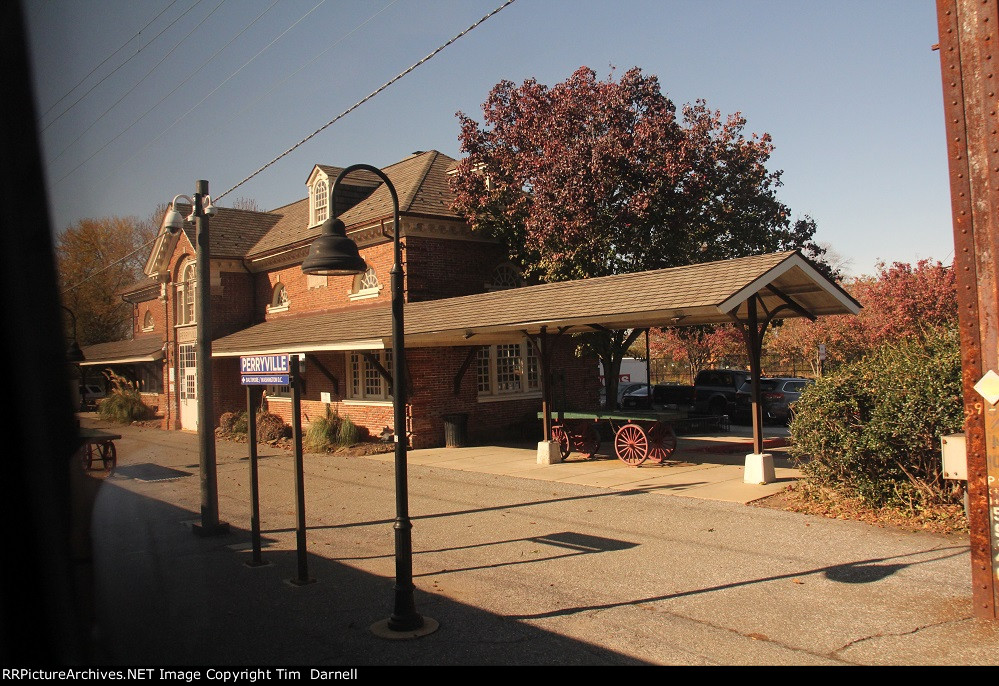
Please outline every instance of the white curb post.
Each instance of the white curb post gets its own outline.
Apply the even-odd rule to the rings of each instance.
[[[559,443],[555,441],[542,441],[538,443],[537,456],[537,463],[543,465],[560,464],[562,460]]]
[[[758,454],[753,453],[746,455],[744,473],[744,483],[750,484],[763,485],[776,481],[774,468],[773,455],[768,453]]]

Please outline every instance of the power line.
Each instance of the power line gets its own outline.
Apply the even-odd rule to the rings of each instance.
[[[143,48],[139,48],[136,52],[95,84],[48,124],[41,128],[39,132],[43,132],[79,103],[96,88],[140,53]],[[116,54],[128,44],[132,39],[130,39],[96,67],[81,82],[75,86],[65,95],[44,113],[38,120],[40,122],[55,106],[59,102],[64,99],[111,57]],[[197,0],[194,4],[165,27],[145,45],[151,44],[178,21],[189,13],[201,0]],[[156,16],[150,23],[150,24],[161,16],[163,12]],[[176,0],[166,9],[176,3]],[[142,28],[143,31],[149,24]],[[141,31],[136,34],[137,37]]]
[[[99,274],[122,262],[123,262],[150,245],[159,238],[159,232],[157,235],[131,252],[119,259],[106,265],[90,274],[74,285],[61,290],[62,295],[77,288]]]
[[[400,79],[431,59],[443,50],[499,12],[514,2],[516,0],[508,0],[489,13],[411,66],[344,111],[285,151],[215,198],[216,201],[220,199],[256,176],[348,114]]]
[[[178,123],[199,106],[220,88],[239,73],[244,68],[254,61],[257,57],[268,49],[276,42],[281,39],[284,35],[312,13],[316,9],[326,1],[324,0],[311,9],[291,26],[280,34],[277,38],[273,39],[270,43],[258,52],[216,87],[182,115],[176,119],[165,129],[159,133],[156,137],[145,144],[134,153],[115,168],[115,172],[133,159],[139,155],[149,147],[154,144],[174,127]],[[362,26],[372,19],[370,18],[360,25]],[[260,97],[254,104],[262,99]],[[397,1],[393,0],[392,4]],[[377,12],[372,18],[377,15]],[[358,30],[355,27],[354,31]],[[84,163],[90,159],[88,158]]]
[[[236,189],[321,132],[340,119],[403,77],[434,57],[443,50],[496,14],[515,2],[515,0],[506,0],[503,4],[480,19],[414,64],[387,82],[315,131],[232,187],[214,198],[212,202],[218,202],[223,197]],[[125,260],[153,243],[159,237],[158,235],[134,251],[120,259],[94,272],[76,284],[63,290],[62,294],[73,290],[100,273]]]
[[[377,17],[399,1],[392,0],[377,12],[369,17],[315,56],[309,61],[284,78],[260,96],[215,128],[216,130],[225,126],[255,106],[268,97],[278,88],[305,69],[310,66],[327,53]],[[170,127],[147,145],[151,145],[181,120],[193,111],[218,89],[217,87],[183,115],[170,125]],[[199,142],[211,136],[213,133],[206,133]]]
[[[186,78],[165,95],[158,102],[80,163],[56,182],[59,183],[67,178],[105,149],[112,144],[165,101],[169,98],[196,75],[221,52],[236,40],[277,4],[278,0],[274,0],[271,4],[223,46],[217,50]]]
[[[106,115],[125,99],[129,95],[133,92],[165,61],[199,28],[227,1],[225,0],[220,0],[220,2],[165,55],[130,89],[101,114],[68,145],[47,164],[52,164],[57,160],[70,148],[77,142]],[[78,169],[80,164],[69,173],[71,174]]]
[[[36,121],[40,122],[52,109],[66,98],[92,75],[102,66],[127,46],[131,41],[140,36],[142,32],[150,26],[179,0],[174,0],[162,10],[137,32],[97,65],[85,76],[60,98],[53,103],[45,112],[40,115]],[[140,47],[136,52],[118,67],[119,68],[136,56],[141,51]]]

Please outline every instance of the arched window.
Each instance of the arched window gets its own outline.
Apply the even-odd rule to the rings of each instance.
[[[193,259],[189,259],[181,265],[179,272],[180,278],[177,284],[176,299],[176,320],[178,325],[184,325],[196,323],[195,313],[196,291],[196,264]]]
[[[377,297],[382,287],[373,268],[368,268],[366,271],[356,276],[353,281],[351,292],[348,296],[350,300],[356,300]]]
[[[268,312],[279,312],[288,310],[290,303],[290,299],[284,284],[279,282],[274,285],[271,302],[268,308]]]
[[[494,291],[518,288],[524,285],[524,280],[521,272],[512,262],[507,262],[497,266],[492,273],[490,281],[486,286],[488,291]]]
[[[328,201],[328,182],[326,178],[320,177],[315,182],[312,188],[312,225],[316,225],[325,221],[328,217],[329,204]]]
[[[151,310],[147,310],[143,318],[142,326],[142,330],[147,332],[154,330],[154,323],[153,316]]]

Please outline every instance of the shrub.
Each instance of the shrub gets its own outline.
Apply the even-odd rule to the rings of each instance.
[[[357,443],[361,438],[361,433],[358,426],[357,427],[348,416],[344,416],[341,421],[337,432],[336,441],[337,445],[346,447]]]
[[[112,385],[112,389],[108,396],[99,403],[98,409],[100,417],[108,421],[125,424],[153,417],[155,412],[142,401],[140,393],[134,384],[127,379],[109,370],[105,373]]]
[[[291,437],[291,427],[285,424],[281,417],[261,410],[257,413],[256,420],[256,425],[257,441],[262,442]]]
[[[226,436],[245,435],[247,432],[247,416],[245,411],[227,412],[222,414],[220,418],[219,427],[221,433]]]
[[[337,436],[342,422],[336,411],[331,410],[330,406],[326,404],[326,415],[310,423],[305,433],[304,444],[305,449],[310,452],[324,452],[337,442]]]
[[[291,436],[291,428],[278,416],[259,409],[256,418],[257,442],[264,442]],[[222,414],[219,421],[219,430],[222,435],[232,438],[245,438],[248,432],[248,417],[245,411],[227,412]]]
[[[346,447],[358,443],[367,436],[367,432],[363,427],[359,427],[347,416],[340,417],[337,411],[332,409],[327,404],[325,417],[313,421],[308,427],[303,441],[305,449],[311,452],[324,452],[335,447]]]
[[[798,460],[806,477],[805,488],[815,490],[830,489],[875,507],[889,506],[913,509],[955,500],[955,496],[942,480],[940,456],[940,436],[962,430],[963,412],[959,339],[956,327],[927,331],[923,337],[890,344],[854,363],[843,366],[808,389],[797,403],[791,426],[793,456]]]

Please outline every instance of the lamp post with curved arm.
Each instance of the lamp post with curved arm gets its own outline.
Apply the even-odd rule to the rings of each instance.
[[[396,515],[394,524],[396,576],[393,615],[371,627],[374,632],[394,636],[418,636],[434,631],[438,625],[435,620],[421,616],[415,609],[412,573],[412,525],[408,510],[407,437],[406,426],[406,385],[403,307],[403,273],[401,255],[398,195],[391,181],[379,168],[365,164],[355,164],[344,169],[337,177],[330,191],[329,202],[332,211],[338,187],[347,175],[356,171],[368,171],[383,181],[390,192],[393,204],[393,222],[394,260],[391,273],[392,333],[392,392],[394,420]],[[342,220],[330,218],[322,226],[322,234],[313,243],[301,269],[307,275],[348,275],[362,273],[367,267],[354,242],[346,236],[346,228]]]

